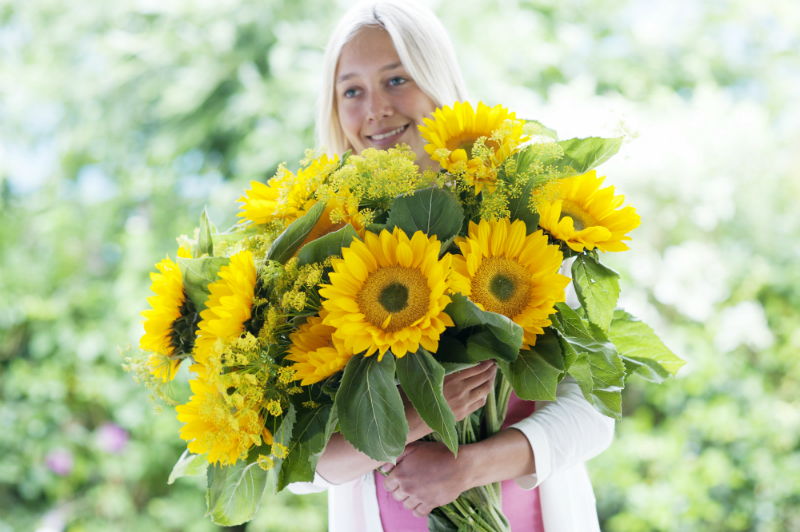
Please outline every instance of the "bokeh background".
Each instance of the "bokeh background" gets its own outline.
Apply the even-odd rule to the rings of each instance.
[[[292,168],[314,142],[314,112],[323,47],[334,23],[350,3],[318,0],[21,0],[0,2],[0,531],[207,531],[219,529],[204,517],[204,479],[186,477],[167,487],[168,474],[184,448],[172,409],[155,416],[143,390],[122,369],[118,346],[137,345],[153,264],[176,249],[175,237],[193,230],[204,205],[220,228],[235,223],[236,200],[250,180],[266,180],[283,160]],[[632,380],[624,392],[624,416],[611,449],[589,463],[603,529],[612,532],[723,530],[800,531],[800,266],[800,5],[794,0],[443,0],[429,2],[450,32],[473,99],[503,104],[560,132],[561,137],[626,134],[624,150],[602,169],[643,215],[630,252],[606,257],[623,275],[625,308],[652,324],[668,346],[689,362],[674,379],[660,386]],[[314,532],[326,530],[326,497],[284,494],[267,497],[246,531]],[[189,389],[177,378],[173,392],[185,400]]]

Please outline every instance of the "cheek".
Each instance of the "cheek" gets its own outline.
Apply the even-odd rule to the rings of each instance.
[[[423,125],[423,118],[430,118],[436,107],[433,101],[423,92],[419,89],[417,87],[413,94],[410,94],[408,100],[408,108],[412,118],[420,125]]]
[[[347,137],[351,140],[359,136],[362,120],[362,114],[358,106],[352,103],[339,106],[338,110],[340,123]]]

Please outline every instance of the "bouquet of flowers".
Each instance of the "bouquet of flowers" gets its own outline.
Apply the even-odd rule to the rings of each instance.
[[[310,481],[331,435],[337,430],[357,449],[378,461],[393,463],[404,450],[408,428],[398,383],[436,439],[456,453],[459,445],[481,440],[501,430],[512,389],[523,400],[556,400],[556,386],[568,374],[576,379],[586,399],[601,413],[619,419],[624,382],[632,373],[656,383],[675,373],[684,362],[671,353],[645,324],[616,306],[620,291],[617,274],[601,263],[599,252],[622,252],[641,218],[593,169],[618,152],[621,138],[557,139],[555,132],[534,121],[519,120],[505,108],[459,103],[437,110],[420,130],[432,159],[440,163],[441,172],[420,172],[408,147],[329,157],[310,151],[295,174],[282,165],[266,185],[255,181],[241,198],[241,224],[219,233],[204,211],[194,237],[179,236],[176,262],[167,257],[156,265],[141,344],[144,354],[126,359],[126,368],[166,403],[176,404],[164,390],[185,359],[190,366],[192,398],[176,407],[188,445],[169,478],[208,474],[207,513],[219,525],[235,525],[253,518],[270,478],[275,493],[293,482]],[[473,489],[428,516],[431,531],[508,531],[497,484]],[[501,370],[484,407],[457,423],[442,393],[444,375],[492,358]],[[581,305],[575,309],[565,304],[565,288],[572,282]],[[572,260],[571,278],[558,273],[566,259]]]

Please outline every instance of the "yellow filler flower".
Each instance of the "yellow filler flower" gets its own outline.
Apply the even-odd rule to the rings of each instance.
[[[504,315],[522,327],[524,331],[523,350],[535,345],[536,335],[544,333],[543,328],[552,324],[548,316],[555,312],[554,303],[565,301],[565,288],[571,280],[558,273],[563,257],[557,246],[549,245],[547,238],[541,230],[526,236],[526,224],[518,219],[512,223],[507,218],[495,221],[480,220],[480,224],[470,223],[467,239],[459,236],[455,241],[462,253],[453,257],[453,292],[461,292],[482,309]]]
[[[200,315],[202,320],[199,324],[195,344],[195,360],[201,364],[207,361],[218,340],[226,340],[240,336],[244,330],[244,323],[251,318],[251,314],[257,277],[253,254],[249,251],[241,251],[231,257],[229,264],[221,267],[218,281],[208,286],[210,293],[205,309]]]
[[[276,220],[283,220],[285,227],[303,214],[315,204],[314,193],[324,178],[334,170],[339,164],[339,159],[336,154],[331,160],[324,154],[318,158],[314,159],[307,167],[298,171],[296,175],[282,167],[275,176],[265,184],[257,181],[251,181],[251,189],[239,198],[238,202],[243,203],[237,216],[245,220],[249,220],[256,224],[266,224]]]
[[[479,159],[475,158],[472,152],[473,146],[479,138],[486,137],[485,146],[490,149],[490,165],[498,166],[519,149],[519,145],[531,138],[523,134],[523,121],[516,121],[516,115],[500,105],[491,108],[479,101],[476,112],[469,103],[456,102],[452,109],[447,106],[435,110],[433,120],[424,117],[425,126],[418,126],[420,133],[428,142],[424,148],[434,161],[438,161],[443,169],[455,173],[467,173],[473,177],[476,195],[486,186],[490,193],[495,191],[496,176],[494,170]],[[505,122],[511,120],[510,128]]]
[[[300,325],[297,331],[291,334],[290,338],[292,342],[286,359],[295,362],[290,369],[295,371],[293,380],[302,379],[301,385],[306,385],[318,382],[342,370],[352,356],[352,352],[348,352],[342,339],[332,336],[336,328],[324,324],[323,320],[330,313],[323,309],[318,316],[310,317],[305,324]]]
[[[263,418],[259,414],[257,408],[247,406],[241,409],[232,409],[228,403],[216,387],[206,382],[201,376],[189,382],[193,395],[187,403],[176,407],[178,420],[186,424],[180,430],[180,437],[188,442],[189,451],[196,454],[208,454],[208,462],[213,463],[219,462],[224,465],[234,464],[239,459],[245,458],[249,449],[253,446],[259,446],[263,442],[272,444],[272,435],[264,426]]]
[[[157,294],[146,299],[152,308],[142,312],[145,333],[140,340],[140,348],[152,353],[147,360],[152,374],[166,383],[175,377],[181,361],[192,352],[194,333],[191,329],[195,312],[194,307],[185,295],[181,273],[177,264],[168,257],[155,265],[160,273],[150,272],[152,282],[151,290]],[[178,257],[191,258],[190,252],[182,246],[178,251]]]
[[[619,209],[625,199],[623,195],[615,196],[613,186],[600,189],[605,177],[597,177],[594,170],[582,175],[565,179],[555,184],[555,201],[549,201],[543,198],[536,204],[540,216],[539,225],[555,238],[562,241],[574,251],[581,252],[585,249],[591,250],[596,247],[604,252],[609,251],[618,252],[630,249],[622,240],[631,240],[627,233],[638,227],[642,221],[632,206]]]
[[[434,353],[438,348],[439,337],[446,327],[455,325],[443,309],[452,301],[447,294],[450,287],[451,259],[450,254],[438,259],[441,243],[433,236],[429,238],[421,231],[417,231],[411,239],[400,229],[396,228],[392,234],[385,230],[379,236],[369,232],[365,236],[365,242],[354,240],[350,246],[342,249],[342,259],[335,259],[332,264],[334,272],[330,274],[330,285],[323,285],[319,294],[324,297],[323,306],[329,313],[323,320],[324,324],[337,328],[332,336],[344,341],[346,349],[354,353],[366,352],[367,357],[379,350],[379,361],[390,348],[395,357],[403,357],[408,352],[415,352],[421,346]]]

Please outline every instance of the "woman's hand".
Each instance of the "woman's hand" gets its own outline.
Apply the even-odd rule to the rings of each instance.
[[[463,458],[460,451],[457,459],[443,443],[433,442],[415,442],[408,445],[388,477],[384,481],[384,488],[391,493],[397,501],[401,501],[406,509],[411,510],[416,517],[425,517],[435,507],[444,505],[456,499],[462,492],[471,487],[468,483],[472,477],[469,466]]]
[[[488,394],[492,389],[495,379],[497,368],[496,363],[492,360],[488,360],[470,368],[445,376],[443,384],[443,395],[458,421],[463,419],[484,405]]]
[[[389,475],[384,481],[384,487],[418,517],[426,516],[433,508],[452,502],[464,491],[472,488],[536,473],[535,457],[527,437],[518,429],[510,428],[501,431],[485,440],[459,447],[457,459],[443,443],[427,442],[415,442],[408,445]]]
[[[491,391],[496,373],[496,364],[492,361],[486,361],[475,366],[444,377],[443,393],[457,420],[461,420],[485,404],[487,394]],[[384,464],[373,460],[353,447],[340,433],[335,433],[331,438],[317,465],[317,472],[326,480],[334,484],[341,484],[359,477]],[[422,420],[410,401],[403,395],[405,413],[409,428],[407,444],[418,440],[433,431]],[[389,471],[388,467],[383,467],[384,471]]]

